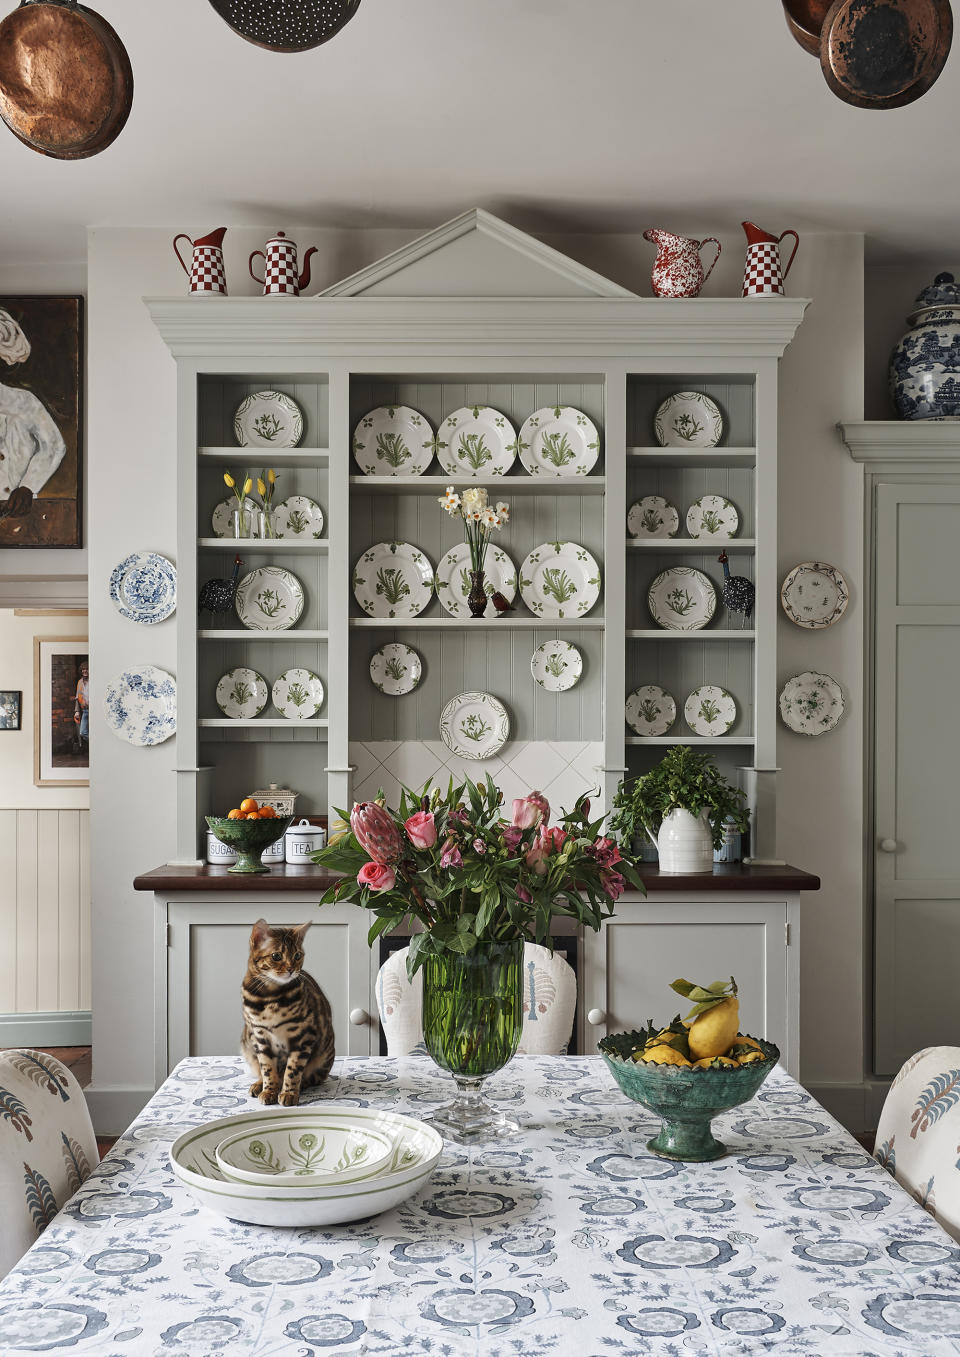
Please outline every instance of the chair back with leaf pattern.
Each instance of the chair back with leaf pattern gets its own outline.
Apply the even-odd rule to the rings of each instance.
[[[524,1020],[517,1054],[565,1054],[571,1038],[576,1002],[576,976],[571,966],[561,955],[536,944],[528,943],[524,945]],[[418,972],[411,984],[406,972],[407,947],[391,954],[381,967],[376,982],[377,1005],[390,1056],[408,1055],[422,1045],[422,975]]]
[[[60,1061],[41,1050],[0,1050],[0,1258],[0,1277],[4,1276],[26,1252],[99,1161],[95,1135],[84,1096],[76,1079]]]
[[[960,1174],[957,1161],[960,1154],[960,1046],[937,1046],[918,1051],[904,1063],[888,1091],[878,1124],[874,1156],[956,1241],[960,1241]]]

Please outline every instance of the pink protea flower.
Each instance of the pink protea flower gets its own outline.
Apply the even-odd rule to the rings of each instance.
[[[540,791],[533,791],[525,797],[514,799],[512,805],[512,824],[516,827],[525,830],[545,823],[549,820],[550,808],[548,801]]]
[[[360,845],[375,863],[386,864],[396,862],[400,852],[400,835],[396,825],[386,810],[375,802],[355,803],[350,816],[351,828]]]
[[[437,830],[433,813],[428,811],[419,811],[405,821],[404,826],[407,836],[414,848],[421,849],[427,849],[433,847],[437,840]]]
[[[371,891],[378,892],[393,889],[396,879],[395,870],[390,866],[372,861],[362,866],[357,876],[358,883],[367,886]]]

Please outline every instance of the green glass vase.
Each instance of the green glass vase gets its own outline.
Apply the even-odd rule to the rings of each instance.
[[[501,1139],[519,1131],[519,1124],[490,1105],[480,1092],[484,1079],[507,1064],[515,1053],[522,1029],[522,992],[523,940],[507,942],[482,942],[468,955],[447,952],[428,956],[423,965],[423,1027],[426,1049],[435,1062],[454,1076],[458,1095],[428,1118],[439,1130],[458,1140],[476,1142]]]

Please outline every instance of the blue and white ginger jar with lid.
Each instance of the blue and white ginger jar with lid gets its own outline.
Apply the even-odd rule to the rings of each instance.
[[[951,273],[940,273],[934,282],[920,293],[908,318],[911,328],[899,341],[891,357],[890,390],[899,416],[904,419],[960,420],[960,288]]]

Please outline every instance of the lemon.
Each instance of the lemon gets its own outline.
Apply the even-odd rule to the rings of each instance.
[[[694,1062],[693,1068],[701,1068],[736,1067],[742,1062],[735,1058],[722,1055],[712,1057],[704,1057]]]
[[[712,1006],[695,1018],[689,1028],[688,1036],[690,1053],[694,1059],[724,1055],[734,1043],[739,1023],[739,1005],[736,996],[730,995]]]
[[[635,1053],[633,1060],[646,1063],[665,1064],[690,1067],[691,1062],[672,1046],[666,1043],[656,1043],[645,1047],[642,1051]]]

